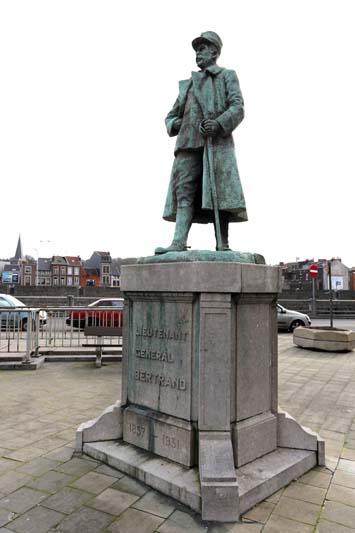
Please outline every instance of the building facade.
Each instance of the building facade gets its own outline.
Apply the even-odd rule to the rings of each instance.
[[[329,291],[329,272],[328,263],[331,262],[331,268],[332,290],[349,290],[350,287],[349,276],[350,269],[342,263],[341,258],[332,258],[331,260],[323,259],[309,259],[305,260],[279,264],[283,282],[283,290],[312,292],[313,281],[309,273],[310,266],[315,263],[318,267],[318,276],[315,280],[315,287],[316,291]]]
[[[11,285],[69,287],[83,287],[87,286],[108,287],[119,287],[119,280],[120,274],[117,268],[112,268],[112,260],[110,252],[94,251],[89,259],[85,261],[81,260],[80,256],[61,256],[55,255],[50,258],[40,257],[36,260],[29,256],[24,256],[22,246],[21,237],[19,236],[16,248],[15,256],[9,260],[2,260],[0,266],[0,282]]]
[[[94,280],[97,285],[101,287],[107,287],[112,286],[112,260],[111,256],[109,252],[94,251],[92,255],[88,260],[84,262],[84,269],[91,272],[91,277],[90,279]]]

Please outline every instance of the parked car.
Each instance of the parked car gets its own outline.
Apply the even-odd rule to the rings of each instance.
[[[82,329],[86,326],[97,326],[122,327],[123,312],[124,300],[121,298],[102,298],[90,304],[89,305],[90,310],[86,309],[81,310],[81,309],[72,310],[67,317],[66,320],[67,325]]]
[[[0,311],[1,329],[5,329],[9,328],[14,329],[18,329],[23,331],[27,331],[28,324],[29,312],[20,309],[17,312],[13,311],[9,312],[10,309],[26,308],[27,306],[22,302],[13,296],[6,294],[0,294]],[[46,311],[42,310],[39,313],[40,326],[46,325],[47,319],[47,315]]]
[[[309,327],[311,324],[311,320],[308,315],[292,310],[287,309],[281,305],[277,303],[277,308],[278,330],[285,330],[293,332],[296,327],[302,326]]]

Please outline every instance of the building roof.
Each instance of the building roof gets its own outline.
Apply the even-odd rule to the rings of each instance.
[[[66,256],[65,258],[68,264],[68,265],[73,266],[81,266],[81,260],[80,256]]]
[[[20,267],[19,265],[11,264],[5,264],[4,269],[4,271],[8,272],[12,271],[13,272],[20,272]]]
[[[94,251],[91,257],[83,263],[88,267],[91,268],[96,268],[100,269],[101,263],[105,262],[109,263],[113,262],[111,257],[110,252]]]
[[[110,253],[110,252],[95,251],[94,254],[98,255],[100,257],[101,261],[107,262],[111,262],[112,260]]]
[[[53,255],[51,263],[66,265],[67,263],[66,258],[62,256],[54,256]]]
[[[50,271],[51,267],[51,258],[38,258],[38,271]]]

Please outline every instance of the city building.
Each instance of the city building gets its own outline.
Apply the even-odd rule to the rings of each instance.
[[[51,258],[38,258],[37,265],[38,270],[37,273],[37,285],[40,285],[51,286],[52,281],[51,278]]]
[[[20,234],[19,236],[15,252],[15,256],[11,258],[8,262],[3,265],[2,275],[1,276],[1,280],[3,284],[18,285],[21,283],[21,269],[20,262],[24,259],[23,255],[21,239]]]
[[[0,282],[13,285],[39,286],[84,287],[88,286],[105,287],[119,287],[120,281],[120,274],[118,266],[112,264],[112,260],[110,252],[94,251],[89,259],[85,261],[81,260],[80,256],[61,256],[55,255],[50,258],[40,257],[36,260],[29,256],[24,255],[21,239],[19,235],[14,257],[4,260],[0,260]]]
[[[52,286],[66,286],[67,263],[65,257],[59,256],[53,256],[51,262],[51,274]]]
[[[68,286],[80,287],[80,277],[82,266],[82,262],[80,256],[66,256],[65,258],[67,262],[66,283],[67,287]]]
[[[89,259],[84,262],[84,268],[86,272],[91,271],[91,277],[87,277],[86,286],[88,279],[95,280],[95,284],[99,286],[111,286],[111,278],[112,274],[111,271],[112,259],[110,253],[106,252],[94,251],[92,255]]]
[[[9,263],[8,263],[4,265],[4,269],[2,273],[1,280],[3,284],[18,285],[20,284],[20,278],[21,270],[20,265],[13,264]]]
[[[120,287],[120,273],[118,269],[116,268],[117,269],[112,268],[111,279],[111,286],[114,287]]]
[[[81,287],[92,286],[100,286],[100,271],[95,268],[91,268],[84,266],[81,268],[80,285]]]
[[[312,264],[318,265],[318,276],[315,280],[315,287],[317,291],[325,291],[329,290],[329,275],[328,264],[329,260],[325,259],[305,259],[307,260],[285,263],[281,262],[279,265],[281,271],[283,283],[283,290],[297,291],[300,290],[312,293],[312,279],[309,273],[309,269]],[[337,290],[349,290],[350,286],[349,281],[349,268],[342,263],[341,258],[331,258],[331,267],[332,289]]]
[[[20,267],[20,284],[26,286],[32,286],[37,284],[37,264],[36,260],[32,258],[26,257],[25,259],[21,259],[18,264]]]

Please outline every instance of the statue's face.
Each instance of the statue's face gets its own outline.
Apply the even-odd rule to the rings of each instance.
[[[203,43],[198,46],[198,47],[196,51],[196,62],[198,67],[202,70],[215,63],[216,61],[216,52],[212,46],[210,47],[207,43]]]

